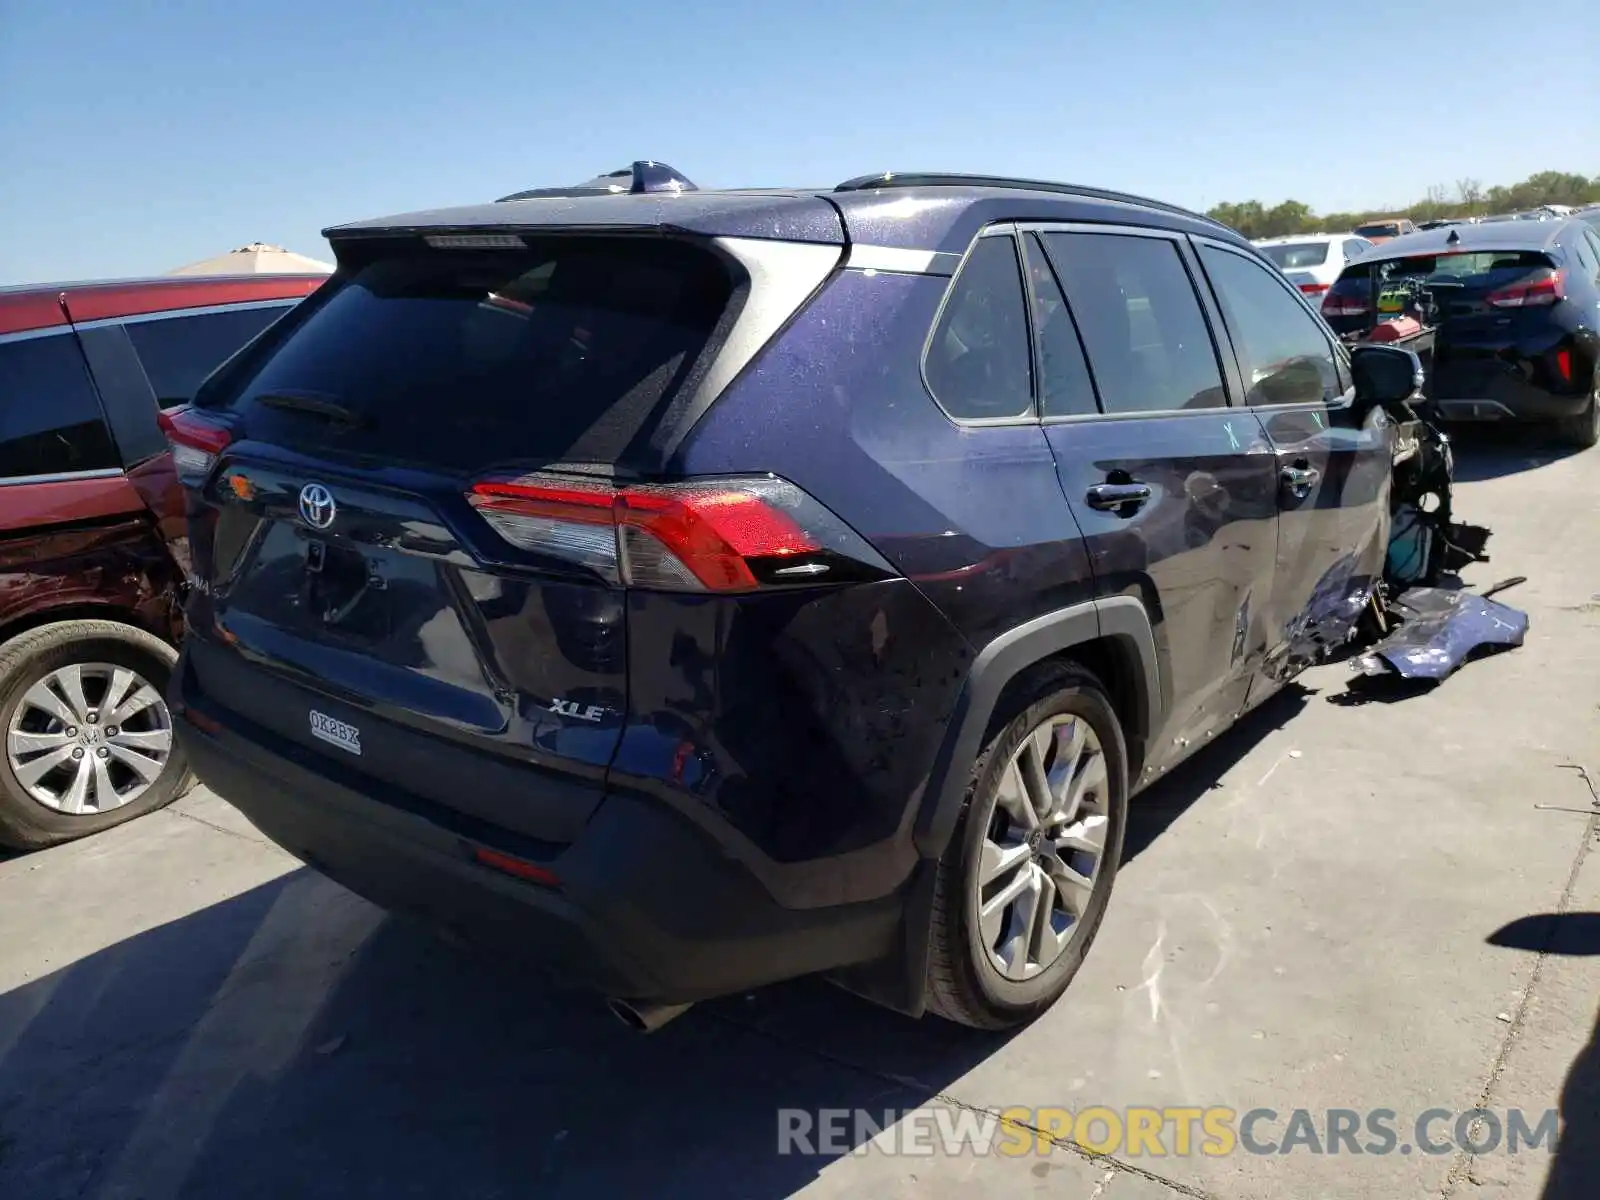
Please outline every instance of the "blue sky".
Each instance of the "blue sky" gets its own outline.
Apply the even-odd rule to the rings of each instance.
[[[521,187],[577,181],[644,156],[668,161],[703,185],[827,184],[874,169],[957,169],[1064,179],[1132,190],[1202,209],[1223,199],[1302,199],[1322,211],[1413,200],[1438,181],[1511,182],[1541,168],[1600,173],[1600,29],[1588,0],[1506,6],[1503,0],[1421,0],[1353,7],[1264,2],[967,3],[800,0],[778,6],[709,0],[382,4],[361,0],[0,1],[0,282],[154,273],[258,239],[323,256],[322,226],[384,213],[493,197]]]

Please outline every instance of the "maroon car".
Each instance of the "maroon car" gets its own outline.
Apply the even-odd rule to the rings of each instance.
[[[158,418],[161,409],[187,403],[206,375],[322,282],[324,276],[254,276],[163,279],[0,288],[0,736],[0,845],[39,847],[97,831],[160,807],[180,793],[188,766],[174,746],[164,692],[179,632],[186,559],[183,502]]]

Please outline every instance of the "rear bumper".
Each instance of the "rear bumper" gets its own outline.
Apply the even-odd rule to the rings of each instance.
[[[1574,416],[1582,412],[1589,399],[1587,391],[1576,387],[1570,392],[1556,392],[1529,380],[1523,370],[1510,362],[1442,364],[1429,381],[1428,392],[1441,418],[1448,421],[1547,421]]]
[[[884,960],[903,947],[904,892],[868,903],[802,910],[781,908],[753,876],[686,820],[655,801],[619,795],[607,796],[575,841],[536,861],[560,878],[558,888],[531,883],[480,865],[472,856],[476,845],[534,858],[526,846],[472,836],[328,778],[256,727],[202,699],[204,730],[191,719],[184,692],[193,685],[185,664],[175,673],[172,698],[177,729],[199,778],[240,810],[271,840],[340,884],[389,910],[420,918],[458,940],[537,964],[561,982],[616,997],[672,1003],[700,1000],[787,978]]]

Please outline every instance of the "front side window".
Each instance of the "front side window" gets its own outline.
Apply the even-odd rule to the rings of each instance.
[[[277,305],[130,322],[125,327],[161,407],[167,408],[189,403],[204,378],[280,316],[289,307]]]
[[[1255,406],[1315,403],[1337,399],[1342,392],[1333,346],[1319,324],[1266,268],[1238,254],[1203,244],[1199,252],[1235,341],[1249,404]]]
[[[933,334],[926,361],[927,381],[936,398],[951,417],[968,420],[1015,418],[1032,413],[1032,377],[1026,308],[1015,240],[1007,235],[980,238],[955,280]]]
[[[73,333],[65,332],[0,343],[0,480],[108,469],[119,466],[118,454],[104,420],[90,377]]]
[[[1202,309],[1177,244],[1169,239],[1115,234],[1064,232],[1044,234],[1042,239],[1077,320],[1104,411],[1108,414],[1169,411],[1225,407],[1226,398],[1214,345]]]

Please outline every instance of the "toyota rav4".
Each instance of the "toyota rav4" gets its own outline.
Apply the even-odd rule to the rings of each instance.
[[[354,891],[479,945],[520,948],[649,1028],[693,1001],[815,971],[899,1010],[993,1028],[1027,1021],[1068,986],[1101,922],[1118,868],[1129,800],[1350,633],[1382,569],[1388,537],[1393,429],[1381,403],[1411,394],[1414,372],[1356,387],[1350,355],[1274,265],[1230,229],[1170,205],[1091,188],[974,176],[877,175],[827,189],[702,191],[659,164],[642,163],[589,185],[332,228],[338,272],[167,419],[189,503],[197,584],[171,705],[195,771],[278,843]]]

